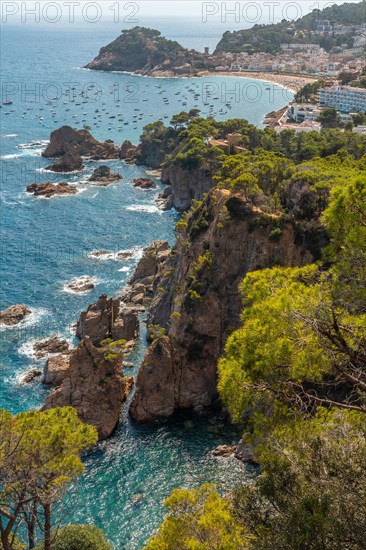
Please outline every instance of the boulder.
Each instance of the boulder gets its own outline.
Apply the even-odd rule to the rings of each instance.
[[[53,184],[49,182],[46,182],[41,184],[33,183],[29,184],[26,188],[27,192],[32,193],[36,196],[41,196],[46,198],[50,198],[56,195],[65,195],[67,194],[72,195],[78,193],[76,187],[68,185],[68,183],[64,182],[57,184]]]
[[[55,387],[60,386],[65,379],[69,376],[70,372],[70,353],[63,353],[65,354],[60,354],[49,357],[44,368],[44,371],[42,381],[43,384],[48,385]]]
[[[150,189],[156,189],[156,185],[152,179],[148,178],[137,178],[132,180],[134,188],[135,187],[137,187],[145,190]]]
[[[96,302],[90,305],[86,311],[82,312],[77,323],[76,336],[81,340],[86,336],[90,338],[94,345],[99,345],[105,339],[110,338],[113,340],[124,340],[129,341],[137,338],[139,328],[138,317],[138,313],[136,309],[122,304],[120,299],[109,298],[106,294],[102,294]]]
[[[119,158],[119,150],[114,146],[113,142],[109,140],[103,143],[98,141],[86,130],[76,130],[66,125],[50,133],[50,141],[42,155],[47,158],[52,157],[57,157],[65,155],[65,153],[72,153],[84,157],[90,157],[96,160],[104,159]]]
[[[66,289],[67,289],[73,292],[86,292],[91,290],[95,288],[95,286],[91,278],[84,276],[86,277],[81,277],[74,279],[68,283],[67,282]]]
[[[50,354],[60,353],[69,350],[69,345],[67,341],[63,339],[63,340],[59,339],[57,336],[53,336],[47,339],[35,342],[33,346],[33,349],[35,353],[35,357],[38,359]]]
[[[245,438],[242,438],[236,447],[235,453],[235,457],[243,462],[253,463],[257,463],[256,462],[254,458],[254,449],[252,445],[245,441]]]
[[[36,368],[33,368],[26,372],[21,379],[20,383],[23,384],[27,384],[31,383],[37,378],[42,375],[42,371]]]
[[[88,181],[93,182],[98,182],[103,184],[107,184],[111,182],[121,180],[122,176],[118,173],[113,173],[108,166],[103,165],[95,169],[92,175],[88,180]]]
[[[67,152],[59,159],[53,164],[46,167],[46,169],[55,172],[68,172],[81,171],[84,167],[81,156],[77,153],[73,152]]]
[[[96,348],[87,336],[80,343],[77,348],[69,354],[69,369],[68,374],[63,380],[60,386],[53,391],[45,400],[42,410],[47,410],[57,407],[74,406],[81,421],[95,426],[98,432],[99,440],[103,440],[110,436],[118,422],[122,404],[126,399],[133,385],[133,378],[124,378],[119,360],[110,359],[108,353],[101,349]]]
[[[223,444],[225,445],[220,445],[211,451],[209,453],[210,456],[215,457],[225,457],[225,458],[234,456],[237,449],[237,445],[229,445]]]
[[[12,326],[17,324],[23,320],[27,316],[31,314],[31,310],[28,309],[26,305],[22,304],[17,304],[10,307],[4,310],[0,311],[0,323],[8,326]]]

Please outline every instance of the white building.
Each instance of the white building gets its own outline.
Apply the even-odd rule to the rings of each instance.
[[[343,86],[335,85],[335,86],[320,89],[318,95],[319,102],[322,107],[331,107],[336,109],[341,112],[347,113],[354,112],[366,112],[366,89],[348,86]]]
[[[304,122],[306,120],[315,121],[321,113],[321,109],[319,109],[317,105],[307,104],[301,104],[293,103],[289,105],[287,113],[288,117],[295,122],[298,123]]]
[[[364,125],[360,125],[358,126],[353,128],[352,131],[352,132],[363,135],[366,135],[366,126]]]
[[[311,121],[307,120],[309,121],[305,121],[300,124],[282,124],[275,127],[275,132],[279,133],[285,130],[294,130],[296,134],[297,133],[302,132],[307,132],[307,133],[312,131],[319,132],[321,131],[321,125],[319,122]]]

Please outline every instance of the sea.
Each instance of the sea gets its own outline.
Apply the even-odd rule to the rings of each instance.
[[[18,303],[25,303],[33,313],[16,327],[0,327],[0,407],[15,413],[39,407],[49,391],[38,380],[26,385],[21,379],[32,368],[43,369],[45,361],[34,358],[32,345],[37,340],[55,333],[75,345],[74,324],[81,311],[102,294],[117,295],[128,281],[144,247],[156,239],[165,239],[174,244],[174,227],[180,216],[177,211],[160,211],[154,201],[163,184],[145,167],[130,166],[121,161],[102,162],[122,174],[123,180],[106,188],[84,183],[99,162],[88,162],[82,173],[56,174],[46,171],[50,161],[41,156],[52,131],[66,124],[78,129],[87,127],[98,140],[110,139],[120,145],[126,138],[137,144],[144,125],[160,119],[167,123],[175,113],[195,107],[205,116],[211,115],[220,120],[241,116],[261,128],[265,114],[284,106],[292,97],[292,93],[277,85],[250,79],[214,76],[199,78],[151,78],[119,73],[88,71],[82,67],[96,56],[100,48],[118,36],[121,27],[108,20],[95,25],[2,24],[1,32],[1,202],[0,206],[1,254],[0,310]],[[116,550],[136,550],[142,548],[164,516],[164,502],[174,487],[192,488],[212,481],[224,495],[237,483],[248,483],[257,473],[235,459],[216,459],[207,455],[215,446],[237,440],[239,435],[225,425],[182,414],[173,420],[138,426],[128,418],[127,405],[122,412],[120,425],[110,439],[99,444],[84,457],[85,473],[72,485],[58,512],[65,522],[91,523],[103,528]],[[179,41],[182,45],[200,50],[207,46],[212,50],[225,29],[222,24],[203,27],[201,21],[181,17],[177,20],[162,17],[140,23],[160,30],[163,35]],[[25,191],[29,182],[66,181],[76,186],[78,194],[49,200],[34,197]],[[87,293],[71,293],[66,286],[69,281],[82,276],[92,277],[96,287]],[[138,345],[130,359],[135,365],[131,371],[135,376],[146,346],[143,322]],[[156,178],[157,190],[143,190],[133,187],[131,180],[141,176]],[[117,261],[115,252],[128,250],[133,254],[130,260]],[[110,251],[102,257],[94,258],[93,251]],[[13,101],[11,105],[2,105],[5,100]]]

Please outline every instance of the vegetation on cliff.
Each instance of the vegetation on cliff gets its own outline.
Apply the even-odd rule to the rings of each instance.
[[[85,67],[94,70],[109,70],[134,72],[144,74],[162,71],[171,71],[175,72],[182,68],[186,72],[194,71],[196,52],[188,50],[175,41],[164,38],[158,30],[136,26],[131,29],[126,29],[122,30],[121,35],[112,42],[101,49],[97,57]]]
[[[219,365],[218,389],[222,402],[229,410],[232,420],[243,427],[245,441],[254,447],[261,474],[253,485],[239,488],[222,499],[212,487],[194,491],[175,492],[167,502],[168,515],[146,548],[172,550],[179,536],[183,548],[243,548],[264,549],[271,546],[288,550],[310,548],[329,550],[335,548],[362,549],[366,534],[365,484],[366,478],[366,354],[366,211],[365,140],[347,131],[327,130],[320,135],[283,132],[277,136],[270,130],[257,130],[242,121],[230,121],[229,127],[240,133],[246,150],[238,154],[221,150],[211,168],[217,188],[200,202],[195,202],[177,226],[178,241],[173,255],[175,290],[167,289],[159,299],[163,310],[169,302],[173,305],[164,340],[171,339],[172,355],[176,344],[180,355],[179,334],[190,329],[192,356],[185,356],[186,364],[204,366],[206,340],[212,341],[215,319],[219,314],[213,296],[222,284],[230,294],[233,289],[227,284],[232,253],[227,238],[236,239],[236,260],[241,263],[241,240],[267,238],[265,246],[282,238],[286,224],[293,224],[297,231],[309,226],[322,228],[328,238],[321,240],[322,253],[317,264],[289,267],[283,258],[265,269],[250,268],[240,286],[243,301],[240,326],[231,332]],[[194,153],[199,164],[206,163],[205,140],[209,134],[221,135],[220,123],[194,118],[180,133],[177,147],[185,162]],[[204,324],[204,310],[211,321],[206,333],[194,338],[196,316]],[[225,522],[215,521],[211,503],[216,500],[217,511],[225,501]],[[166,163],[182,163],[182,157],[173,154]],[[243,219],[249,223],[251,238],[243,231]],[[218,255],[224,238],[225,260]],[[185,263],[174,259],[176,254],[187,257]],[[268,233],[258,233],[258,227],[269,228]],[[220,296],[221,308],[227,298]],[[185,171],[193,170],[186,162]],[[168,287],[169,274],[163,285]],[[186,337],[181,345],[189,345]]]

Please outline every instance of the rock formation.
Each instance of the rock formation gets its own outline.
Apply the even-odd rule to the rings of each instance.
[[[176,210],[181,211],[189,209],[193,200],[202,200],[205,194],[209,192],[213,188],[214,184],[212,174],[209,170],[201,169],[203,168],[189,170],[185,169],[180,166],[172,164],[168,162],[162,169],[162,182],[168,185],[171,192],[170,203]]]
[[[96,302],[89,305],[87,311],[82,312],[77,323],[76,336],[80,339],[88,337],[94,345],[99,345],[105,339],[110,338],[113,340],[124,340],[128,341],[133,340],[137,337],[139,327],[137,310],[122,303],[120,298],[115,299],[107,297],[107,294],[102,294]]]
[[[217,397],[216,364],[223,351],[225,342],[230,332],[239,326],[242,301],[238,287],[247,272],[276,265],[300,266],[311,262],[318,257],[321,244],[316,245],[319,234],[301,232],[295,223],[282,221],[280,232],[273,232],[279,221],[276,216],[268,215],[226,190],[212,190],[201,206],[190,213],[185,228],[184,223],[173,254],[169,257],[159,282],[159,287],[152,301],[147,325],[161,328],[149,332],[154,338],[165,329],[166,335],[154,341],[147,352],[138,374],[135,393],[130,410],[133,418],[139,421],[150,420],[171,415],[177,408],[190,408],[199,411],[213,403]]]
[[[42,375],[42,371],[41,370],[36,368],[32,368],[23,375],[21,379],[20,384],[29,384],[33,382],[34,380]]]
[[[134,188],[135,187],[137,187],[145,190],[148,189],[156,189],[156,185],[152,179],[148,178],[137,178],[132,180]]]
[[[95,169],[92,175],[89,179],[88,181],[93,182],[97,182],[103,184],[108,184],[122,179],[122,176],[118,173],[113,173],[108,166],[103,165]]]
[[[127,161],[132,160],[134,160],[136,151],[137,150],[137,146],[133,145],[130,140],[126,140],[122,143],[119,154],[119,158]]]
[[[54,157],[60,157],[68,153],[72,153],[84,157],[88,157],[94,160],[111,159],[119,158],[119,150],[110,140],[103,142],[99,142],[86,130],[75,130],[68,126],[64,126],[51,133],[50,141],[42,155],[47,158]]]
[[[50,198],[56,195],[72,195],[77,193],[77,189],[73,186],[68,185],[68,183],[64,182],[57,184],[53,184],[49,182],[39,184],[35,183],[29,184],[26,189],[28,193],[32,193],[36,196],[41,196],[46,198]]]
[[[70,353],[62,353],[49,357],[44,368],[42,383],[50,386],[57,387],[61,385],[65,378],[69,377],[70,371]]]
[[[65,173],[68,172],[81,171],[84,167],[82,161],[82,157],[78,153],[70,151],[61,156],[61,157],[51,165],[47,166],[46,169],[55,172],[61,172]]]
[[[4,310],[0,311],[0,323],[8,326],[12,326],[17,324],[23,320],[27,316],[31,314],[31,310],[28,309],[26,305],[22,304],[17,304],[10,307]]]
[[[95,284],[91,278],[86,276],[82,276],[72,280],[68,283],[67,282],[66,289],[67,289],[73,292],[86,292],[91,290],[95,288]]]
[[[48,410],[56,407],[73,406],[77,411],[79,418],[84,422],[92,425],[97,429],[99,440],[105,439],[111,435],[118,422],[122,403],[127,397],[133,384],[133,378],[124,378],[119,360],[112,358],[103,350],[95,347],[87,336],[85,337],[78,346],[68,357],[69,366],[64,368],[64,377],[61,383],[45,400],[42,410]]]
[[[56,336],[52,336],[45,340],[38,341],[34,343],[33,348],[35,353],[35,357],[38,359],[50,354],[60,353],[69,350],[69,345],[67,341],[63,339],[62,340]]]

